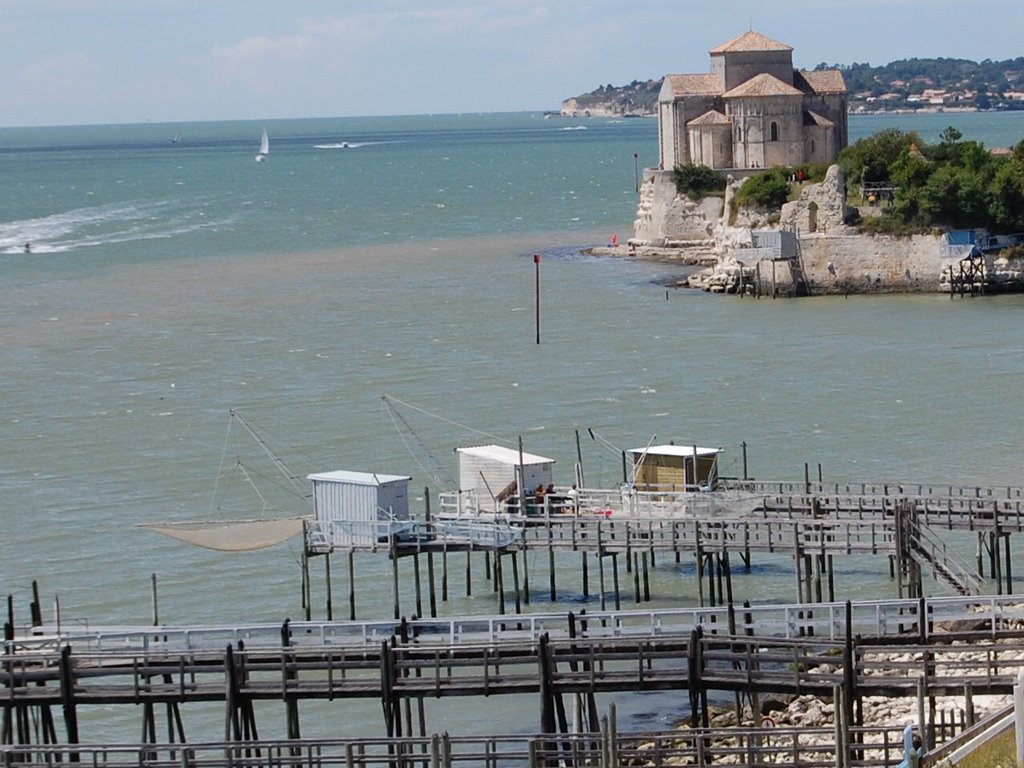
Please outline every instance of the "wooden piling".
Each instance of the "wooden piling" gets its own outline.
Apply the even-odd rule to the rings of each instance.
[[[615,604],[615,610],[617,611],[621,610],[621,604],[620,587],[618,561],[618,553],[616,552],[611,553],[613,569],[613,584]]]
[[[498,602],[499,614],[505,615],[505,594],[503,578],[503,572],[500,553],[496,551],[494,561],[494,581],[498,595]]]
[[[1006,532],[1003,534],[1005,550],[1005,572],[1006,590],[1005,594],[1009,595],[1013,595],[1012,578],[1012,561],[1011,556],[1010,533]]]
[[[354,550],[350,549],[347,553],[347,562],[350,616],[349,617],[351,621],[356,621],[356,598],[355,577]]]
[[[395,547],[395,536],[390,536],[389,548],[392,565],[393,587],[393,618],[396,620],[400,618],[400,590],[399,567],[398,556]]]
[[[437,605],[435,587],[435,576],[433,551],[428,549],[427,554],[428,588],[429,600],[430,618],[437,618]],[[424,492],[425,506],[425,519],[429,529],[431,521],[430,500],[429,489],[425,488]],[[422,699],[419,700],[422,708]]]
[[[415,597],[416,617],[423,617],[422,602],[422,589],[420,567],[420,560],[419,553],[417,550],[413,555],[414,587]]]
[[[511,551],[510,558],[512,563],[514,588],[515,592],[515,611],[517,615],[522,613],[522,604],[520,594],[520,585],[518,560],[515,551]],[[495,556],[500,558],[500,552]]]
[[[522,570],[523,576],[522,585],[523,601],[525,605],[529,605],[531,601],[530,596],[529,568],[528,564],[527,549],[524,543],[520,550],[522,563]],[[514,552],[513,557],[515,556]]]
[[[152,616],[152,622],[153,626],[159,626],[158,594],[157,587],[157,577],[156,573],[151,573],[151,594]],[[59,620],[57,623],[59,628]]]
[[[645,602],[649,602],[651,598],[650,587],[650,582],[648,568],[648,553],[644,551],[642,559],[642,569],[643,597]],[[653,563],[653,551],[650,555]]]
[[[633,577],[634,589],[635,603],[640,605],[641,599],[640,574],[639,565],[637,561],[638,559],[638,554],[635,552],[632,553],[633,565]]]
[[[699,607],[705,607],[705,601],[703,579],[703,556],[699,534],[699,524],[696,520],[694,523],[695,529],[695,550],[694,548],[695,563],[696,581],[698,589],[698,603]]]
[[[548,548],[549,585],[550,599],[553,604],[557,599],[556,576],[555,555],[553,546],[551,526],[549,521],[547,530],[548,532]]]
[[[62,706],[68,743],[77,745],[79,741],[79,735],[76,702],[74,693],[75,685],[73,670],[70,658],[71,650],[70,645],[65,645],[61,650],[59,674]]]
[[[588,564],[587,557],[587,553],[585,550],[581,552],[582,580],[582,596],[584,600],[588,599],[590,594],[589,585]]]
[[[449,580],[448,573],[448,556],[447,543],[442,550],[442,602],[448,602],[448,584]]]

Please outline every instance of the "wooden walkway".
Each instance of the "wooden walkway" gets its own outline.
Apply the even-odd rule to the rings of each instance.
[[[522,533],[503,552],[523,550],[570,551],[595,554],[599,559],[612,556],[613,578],[617,578],[618,557],[625,557],[628,571],[635,554],[694,557],[703,569],[733,554],[749,565],[751,554],[792,554],[800,569],[805,558],[818,558],[817,568],[831,568],[831,558],[884,555],[893,558],[909,595],[919,596],[922,570],[961,595],[982,593],[984,566],[980,552],[988,552],[989,570],[999,593],[1012,591],[1012,559],[1009,536],[1024,529],[1024,493],[1017,487],[992,488],[914,484],[829,484],[808,481],[802,482],[735,481],[717,503],[714,495],[681,497],[671,489],[660,492],[640,492],[625,496],[618,490],[581,490],[578,510],[567,515],[562,507],[545,507],[544,514],[517,519]],[[394,557],[456,551],[442,536],[429,534],[419,538],[371,546],[374,551],[386,551]],[[978,565],[965,562],[950,543],[950,533],[977,537]],[[811,593],[822,593],[821,578],[800,574],[798,599],[812,602]],[[729,493],[751,500],[752,511],[730,509]]]
[[[293,766],[363,768],[459,768],[463,766],[484,766],[488,768],[539,768],[543,766],[592,766],[596,768],[617,768],[623,765],[691,765],[700,768],[725,764],[754,765],[797,765],[808,768],[853,768],[895,765],[902,757],[902,733],[899,727],[864,727],[851,730],[858,747],[847,755],[838,753],[834,728],[745,728],[681,730],[635,734],[616,733],[606,718],[599,732],[561,735],[537,734],[471,737],[446,734],[385,739],[316,739],[204,743],[189,746],[171,743],[110,746],[41,746],[0,748],[0,761],[5,767],[26,764],[62,768],[73,761],[96,766],[147,768],[225,768]]]
[[[232,695],[254,700],[480,696],[541,692],[540,670],[557,693],[594,693],[667,690],[754,691],[831,696],[835,685],[851,685],[863,696],[916,696],[922,685],[925,696],[962,695],[968,687],[976,694],[1009,694],[1024,662],[1024,641],[1018,638],[991,642],[973,642],[969,648],[947,642],[843,642],[813,638],[781,639],[751,636],[705,635],[697,628],[688,636],[552,639],[542,636],[540,641],[447,647],[389,642],[374,650],[296,648],[132,655],[77,653],[16,655],[2,658],[3,706],[142,704],[148,702],[226,701]],[[853,666],[847,668],[843,654],[852,654]]]
[[[284,626],[278,647],[246,647],[243,641],[220,650],[173,651],[167,646],[138,651],[30,650],[15,640],[0,659],[0,704],[3,710],[2,744],[28,743],[32,720],[44,723],[45,743],[60,743],[81,743],[77,713],[79,707],[143,706],[144,732],[155,734],[155,705],[165,705],[185,742],[180,709],[199,702],[219,702],[225,707],[225,740],[234,741],[257,738],[254,701],[285,701],[289,737],[300,738],[299,703],[310,700],[374,699],[383,702],[388,736],[409,735],[414,729],[409,706],[423,707],[430,698],[537,695],[543,733],[566,733],[563,697],[583,697],[590,731],[597,727],[596,694],[650,691],[686,691],[694,725],[708,724],[708,692],[735,693],[755,703],[762,693],[809,694],[836,701],[849,727],[861,725],[859,702],[866,696],[917,697],[920,706],[938,696],[1009,695],[1024,664],[1024,621],[995,619],[997,611],[965,611],[976,618],[937,623],[924,600],[901,606],[906,612],[882,634],[871,637],[855,634],[854,605],[845,605],[841,632],[814,636],[813,606],[800,607],[808,619],[801,638],[761,633],[746,609],[731,609],[718,621],[669,632],[612,633],[594,616],[565,616],[566,632],[526,638],[507,620],[508,634],[485,642],[446,642],[407,624],[385,641],[355,645],[291,644],[294,627]],[[51,709],[63,711],[64,729],[58,729]]]
[[[755,728],[699,729],[622,735],[610,729],[606,718],[603,729],[594,733],[561,735],[556,738],[543,734],[474,737],[434,734],[427,737],[230,742],[193,745],[165,744],[107,747],[22,747],[3,750],[4,766],[27,763],[58,768],[75,761],[93,765],[189,768],[238,768],[245,766],[326,766],[406,768],[456,768],[460,766],[535,768],[542,766],[592,766],[596,768],[616,768],[623,765],[691,765],[701,767],[726,764],[753,765],[794,765],[823,768],[895,765],[902,757],[902,731],[897,727],[866,727],[853,729],[851,734],[858,746],[847,755],[839,754],[833,728]]]
[[[364,621],[311,621],[221,626],[115,626],[90,629],[19,626],[13,639],[5,643],[5,652],[18,655],[37,652],[57,653],[68,644],[78,652],[141,655],[223,650],[227,646],[278,649],[286,636],[288,645],[299,647],[376,648],[394,636],[413,638],[418,645],[492,644],[513,641],[537,642],[543,633],[556,640],[575,636],[607,638],[688,634],[695,626],[703,626],[706,634],[749,634],[786,639],[812,636],[832,640],[844,639],[848,617],[854,634],[867,638],[898,638],[907,636],[949,638],[953,626],[960,640],[1000,640],[1024,631],[1024,598],[1004,594],[969,597],[958,596],[805,604],[728,605],[650,610],[593,611],[537,611],[514,617],[495,615]]]

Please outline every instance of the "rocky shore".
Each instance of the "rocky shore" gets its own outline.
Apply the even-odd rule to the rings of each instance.
[[[800,737],[803,747],[823,744],[823,760],[834,745],[834,731],[836,720],[835,703],[830,699],[807,695],[790,697],[767,694],[762,696],[760,707],[761,721],[757,720],[749,705],[743,707],[739,714],[736,708],[712,708],[709,719],[710,728],[725,730],[735,728],[819,729],[820,736],[811,731],[804,731]],[[965,695],[935,697],[934,704],[928,703],[929,712],[934,712],[936,719],[933,725],[963,723],[970,712],[970,724],[980,722],[1013,704],[1013,696],[971,695],[969,702]],[[916,697],[899,698],[865,697],[861,701],[864,725],[901,731],[908,725],[920,727],[919,703]],[[946,665],[957,668],[945,670],[949,674],[963,674],[964,669],[976,664],[977,675],[982,676],[987,668],[988,648],[978,648],[970,640],[958,640],[950,642],[950,648],[957,650],[944,656],[936,668],[936,674],[941,677]],[[872,658],[882,676],[912,677],[923,661],[922,653],[905,652],[880,655]],[[880,747],[872,757],[871,745],[877,743],[868,738],[863,743],[868,750],[865,757],[881,761],[886,757]],[[1004,658],[1024,658],[1024,652],[1008,651]],[[679,730],[686,731],[689,725],[681,722]],[[892,760],[891,741],[888,759]]]
[[[730,221],[730,199],[743,180],[731,180],[724,197],[693,201],[677,193],[670,172],[646,170],[632,237],[624,244],[589,250],[594,254],[636,258],[701,269],[682,271],[676,285],[723,293],[752,292],[775,295],[838,295],[892,293],[932,293],[956,291],[964,258],[970,254],[970,246],[950,246],[942,232],[903,237],[864,234],[847,223],[857,217],[846,199],[845,180],[838,166],[831,166],[823,183],[799,185],[799,198],[774,211],[744,209]],[[1006,291],[1024,288],[1024,264],[990,255],[983,256],[987,288]],[[793,233],[789,253],[780,247],[781,234],[773,239],[771,233]],[[864,205],[861,216],[881,215],[878,206]]]

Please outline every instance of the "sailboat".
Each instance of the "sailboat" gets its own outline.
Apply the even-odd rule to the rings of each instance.
[[[255,160],[260,163],[269,153],[269,139],[265,126],[262,131],[260,146],[258,153],[255,156]]]

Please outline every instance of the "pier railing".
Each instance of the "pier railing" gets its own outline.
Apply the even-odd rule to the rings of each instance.
[[[616,768],[623,765],[691,765],[700,768],[725,764],[755,765],[797,765],[808,768],[895,766],[902,758],[902,728],[890,726],[868,726],[851,729],[857,741],[855,749],[844,755],[838,754],[835,728],[714,728],[626,734],[610,732],[492,736],[459,736],[446,733],[420,737],[369,739],[315,739],[92,746],[9,746],[0,748],[0,764],[7,768],[23,765],[63,768],[70,763],[96,766],[154,768],[255,768],[259,766],[344,766],[348,768],[450,768],[476,766],[491,768],[540,768],[544,766],[592,766],[596,768]]]
[[[217,650],[240,643],[249,648],[281,648],[284,630],[290,645],[305,647],[375,647],[394,636],[404,634],[419,644],[462,644],[519,639],[536,641],[545,632],[552,637],[568,637],[571,632],[586,637],[684,634],[701,625],[708,632],[752,633],[770,637],[795,638],[811,635],[835,640],[845,636],[847,605],[850,613],[851,632],[865,637],[895,637],[909,632],[928,638],[935,633],[981,639],[994,639],[1024,635],[1024,598],[1007,595],[987,595],[804,604],[700,607],[653,610],[538,612],[511,617],[503,615],[402,620],[267,623],[225,626],[97,627],[90,630],[46,627],[17,627],[14,640],[4,641],[5,653],[55,652],[68,644],[77,650],[112,653]]]
[[[281,648],[135,653],[74,652],[19,654],[1,657],[0,682],[5,690],[4,706],[104,705],[276,699],[413,698],[545,693],[537,672],[540,663],[549,692],[594,694],[627,691],[766,691],[831,696],[836,686],[846,686],[860,694],[903,697],[947,695],[1009,694],[1024,663],[1024,639],[1019,637],[962,644],[937,634],[925,640],[911,633],[896,638],[788,638],[741,634],[711,634],[698,627],[685,634],[606,637],[540,638],[537,642],[518,640],[448,646],[389,641],[376,648]]]

